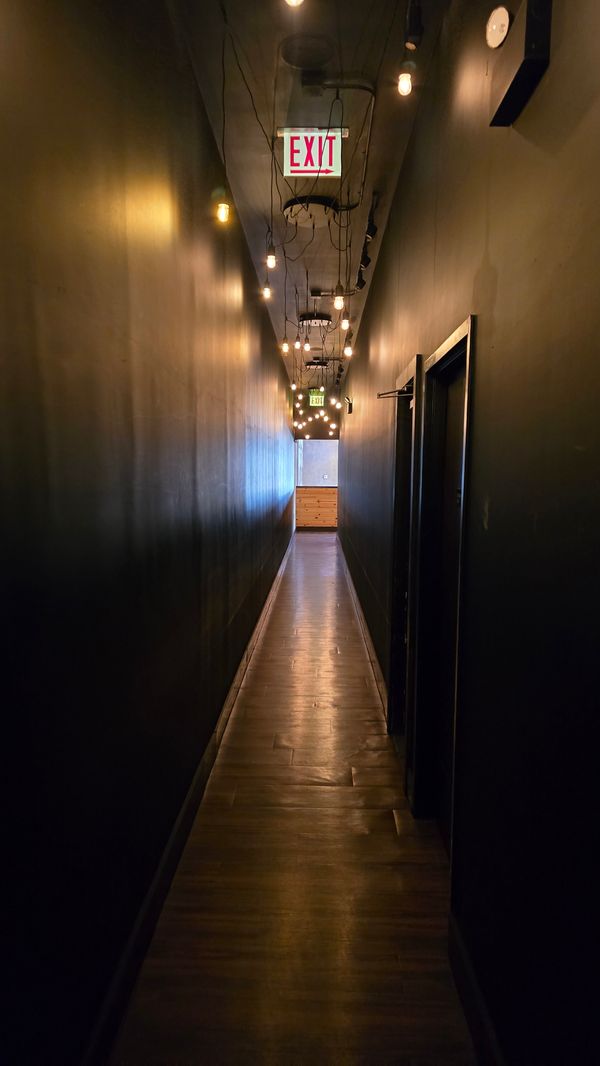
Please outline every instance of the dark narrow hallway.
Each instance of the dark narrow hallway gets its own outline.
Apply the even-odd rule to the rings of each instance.
[[[448,868],[436,825],[412,819],[403,791],[400,762],[386,730],[381,701],[346,578],[341,551],[334,533],[297,533],[269,614],[241,686],[211,778],[145,962],[112,1062],[114,1066],[189,1066],[199,1063],[323,1064],[392,1063],[402,1066],[466,1066],[474,1059],[447,961]]]

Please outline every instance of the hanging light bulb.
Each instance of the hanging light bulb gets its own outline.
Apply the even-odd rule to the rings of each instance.
[[[291,389],[294,393],[296,391],[297,387],[296,383],[294,381],[291,385]]]
[[[341,321],[341,329],[346,332],[350,327],[350,322],[347,311],[344,311]]]
[[[295,420],[293,421],[293,425],[296,429],[297,428],[299,424],[297,420]]]
[[[227,223],[229,221],[230,213],[230,204],[224,201],[217,204],[216,212],[216,216],[218,221],[223,224]]]
[[[337,401],[336,404],[336,409],[341,409],[342,407],[342,403],[339,401]]]
[[[326,386],[322,385],[320,387],[320,392],[323,393],[325,392],[325,387]]]
[[[301,406],[302,405],[298,402],[297,401],[295,405],[296,409],[300,410]]]
[[[296,350],[300,350],[301,346],[301,339],[299,334],[298,333],[294,343],[294,346]]]
[[[298,399],[301,400],[304,398],[303,393],[299,393],[298,395]]]
[[[289,343],[286,336],[284,338],[281,346],[283,354],[287,354],[289,351]]]
[[[334,433],[331,429],[329,432],[329,436],[332,437],[333,437]]]
[[[291,7],[296,7],[300,6],[303,2],[303,0],[286,0],[286,3]]]
[[[310,439],[310,434],[305,434],[305,439],[308,440]]]
[[[329,422],[329,415],[328,417],[325,413],[323,416],[324,423],[325,422]]]
[[[335,405],[336,403],[335,397],[331,397],[330,400],[330,404]]]
[[[266,261],[267,269],[271,270],[275,269],[277,264],[275,249],[273,245],[271,244],[268,249]]]
[[[338,281],[335,291],[334,296],[334,308],[341,311],[344,307],[344,290],[342,286],[340,281]]]
[[[349,340],[345,345],[343,350],[343,354],[347,357],[351,357],[353,354],[353,349],[351,344]]]
[[[412,91],[412,75],[408,72],[404,71],[399,75],[398,82],[398,92],[403,96],[408,96]]]
[[[311,416],[309,416],[308,419],[309,422],[313,421],[313,417]]]
[[[263,287],[262,294],[264,299],[267,300],[271,298],[272,291],[267,278]]]
[[[331,430],[335,430],[337,428],[337,424],[336,424],[332,422],[330,425]]]
[[[306,352],[310,352],[311,348],[310,342],[307,337],[304,343],[304,351]]]

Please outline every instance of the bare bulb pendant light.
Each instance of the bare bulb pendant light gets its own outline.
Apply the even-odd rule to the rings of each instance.
[[[412,91],[412,75],[408,72],[403,72],[399,75],[398,84],[398,91],[401,96],[408,96]]]
[[[271,298],[272,292],[269,282],[267,278],[263,287],[262,291],[263,299],[268,300]]]
[[[294,347],[297,351],[301,349],[301,339],[299,334],[298,333],[294,343]]]
[[[334,308],[340,311],[344,309],[344,290],[342,286],[340,281],[338,281],[335,291],[334,296]]]
[[[347,312],[342,315],[341,324],[341,328],[345,333],[350,327],[350,321]]]
[[[290,348],[289,343],[287,339],[287,337],[284,337],[281,347],[284,354],[288,354]]]
[[[306,352],[310,352],[311,348],[310,342],[307,337],[304,343],[304,351]]]
[[[266,265],[268,270],[273,270],[277,267],[277,262],[275,250],[274,246],[271,244],[268,249],[266,261]]]
[[[229,221],[230,213],[230,207],[229,203],[225,202],[221,202],[217,204],[216,215],[217,219],[220,223],[225,224]]]
[[[291,7],[300,7],[303,2],[303,0],[286,0],[286,3]]]
[[[343,351],[344,356],[349,357],[353,356],[353,350],[352,346],[350,342],[349,342],[345,344]]]

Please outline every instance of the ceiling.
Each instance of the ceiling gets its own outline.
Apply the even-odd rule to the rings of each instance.
[[[175,0],[176,16],[186,42],[216,140],[224,155],[228,181],[257,272],[257,289],[262,288],[267,275],[266,254],[271,229],[278,267],[268,273],[272,294],[267,304],[277,338],[288,338],[290,351],[282,355],[291,380],[304,387],[325,385],[328,396],[341,394],[348,358],[342,354],[347,335],[339,328],[340,315],[333,307],[333,294],[339,279],[345,291],[353,351],[360,345],[358,329],[394,192],[447,0],[422,0],[423,41],[415,53],[404,50],[407,0],[308,0],[293,9],[283,0]],[[283,142],[276,130],[289,126],[344,127],[349,131],[342,148],[342,178],[284,178],[283,174]],[[330,197],[341,206],[340,212],[298,211],[298,225],[286,221],[282,208],[293,196]],[[299,330],[298,314],[316,311],[332,314],[331,327],[310,326],[310,353],[293,348]],[[398,95],[398,73],[410,61],[414,90],[408,98]],[[363,273],[366,284],[361,290],[355,287],[364,248],[371,261]],[[370,219],[376,228],[375,237],[364,244]],[[331,434],[321,419],[315,436]],[[305,362],[317,359],[327,365],[307,368]],[[312,228],[313,217],[326,224]]]

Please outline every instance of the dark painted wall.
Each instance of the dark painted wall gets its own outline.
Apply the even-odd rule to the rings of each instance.
[[[596,814],[598,687],[596,674],[600,572],[597,549],[600,512],[600,361],[598,357],[600,250],[600,68],[596,59],[600,14],[595,0],[582,0],[575,12],[567,0],[554,0],[551,67],[514,129],[488,129],[489,73],[493,59],[483,40],[489,2],[452,3],[429,84],[418,91],[420,109],[360,332],[348,389],[354,400],[354,414],[345,417],[340,448],[340,532],[379,653],[386,655],[389,604],[394,402],[374,399],[378,389],[393,388],[396,376],[417,352],[430,353],[472,312],[478,314],[467,527],[461,693],[458,718],[453,910],[508,1062],[523,1066],[595,1062],[598,1041],[592,1037],[589,973],[594,960],[589,931],[593,911]]]
[[[3,816],[12,831],[2,851],[3,883],[10,893],[8,937],[2,939],[3,1011],[11,1029],[0,1050],[2,1063],[71,1063],[77,1060],[209,737],[290,535],[293,455],[285,377],[238,225],[220,230],[211,217],[211,191],[223,182],[222,170],[190,69],[161,2],[24,0],[3,7],[0,51],[2,138],[0,461],[2,489],[2,746],[14,774]]]

